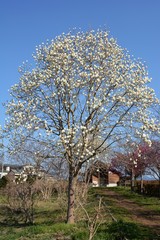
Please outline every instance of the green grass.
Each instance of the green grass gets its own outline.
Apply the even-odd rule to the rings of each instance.
[[[35,221],[34,225],[30,226],[22,225],[4,225],[3,223],[4,217],[3,198],[0,198],[0,236],[0,240],[30,240],[28,239],[37,240],[52,240],[56,239],[77,240],[88,240],[88,236],[87,223],[84,219],[84,212],[78,209],[79,218],[77,218],[78,222],[74,225],[70,225],[65,223],[66,213],[59,203],[56,199],[52,199],[52,201],[38,201],[35,210]],[[111,240],[111,237],[108,232],[108,224],[111,223],[111,218],[109,215],[109,211],[113,214],[115,218],[120,219],[127,222],[132,222],[131,215],[129,211],[122,207],[118,207],[115,203],[114,199],[107,196],[107,190],[103,188],[90,189],[88,200],[87,210],[90,215],[94,214],[95,210],[94,210],[98,203],[99,195],[103,195],[103,201],[106,203],[103,207],[103,213],[105,217],[103,224],[99,228],[96,235],[95,234],[94,240]],[[151,205],[150,203],[150,199],[131,193],[128,189],[117,188],[113,190],[116,191],[123,195],[129,199],[131,199],[140,204],[147,204],[144,206],[154,209],[158,209],[159,200],[151,197]],[[157,240],[153,235],[152,231],[148,228],[139,225],[141,234],[139,239],[148,240]],[[83,219],[80,217],[83,216]]]
[[[140,206],[144,206],[150,210],[154,210],[158,212],[156,213],[160,213],[160,199],[155,197],[152,197],[144,196],[134,192],[131,192],[130,188],[128,187],[117,187],[112,189],[116,192],[117,192],[127,198],[134,201],[136,203]]]
[[[145,197],[136,193],[131,192],[129,188],[120,187],[116,187],[116,188],[109,189],[105,188],[95,188],[91,190],[92,194],[92,195],[102,197],[104,202],[106,203],[106,205],[109,210],[117,220],[122,220],[135,223],[132,217],[132,213],[128,210],[123,207],[119,206],[116,202],[116,198],[112,197],[106,193],[109,190],[114,191],[122,196],[122,200],[123,199],[123,195],[126,199],[128,199],[140,206],[143,206],[148,212],[152,212],[155,214],[159,214],[160,212],[160,201],[158,198],[150,197]],[[154,230],[149,227],[146,227],[140,224],[139,225],[141,232],[141,239],[145,239],[147,240],[151,239],[156,240],[160,239],[159,235],[158,237]]]

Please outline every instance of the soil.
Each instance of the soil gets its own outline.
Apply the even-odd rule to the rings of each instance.
[[[160,240],[160,214],[155,211],[149,210],[145,205],[141,206],[139,205],[133,201],[126,198],[118,193],[115,192],[109,189],[107,189],[107,194],[106,192],[107,197],[114,199],[115,204],[129,211],[130,213],[131,219],[142,225],[147,226],[153,230],[154,230],[156,234],[158,234]]]

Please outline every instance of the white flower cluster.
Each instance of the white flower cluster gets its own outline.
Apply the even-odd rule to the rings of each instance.
[[[85,33],[79,32],[74,35],[72,33],[64,34],[58,37],[50,43],[40,45],[36,50],[34,57],[36,64],[35,68],[31,71],[27,70],[22,72],[19,84],[12,87],[11,92],[13,99],[8,103],[7,112],[10,117],[6,126],[6,131],[15,131],[19,134],[21,128],[31,131],[44,131],[49,136],[60,140],[68,155],[72,156],[80,161],[90,158],[98,154],[105,144],[107,142],[111,143],[117,141],[124,133],[127,128],[137,128],[136,134],[140,135],[149,141],[149,131],[159,131],[160,126],[156,119],[149,117],[150,113],[145,111],[151,106],[158,103],[153,90],[146,85],[150,80],[146,68],[142,62],[132,59],[126,50],[120,47],[114,39],[109,37],[107,32],[98,30],[97,32],[91,31]],[[99,144],[102,148],[98,148],[95,143],[95,139],[100,139]]]

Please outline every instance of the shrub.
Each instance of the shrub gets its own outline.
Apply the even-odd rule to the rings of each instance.
[[[147,195],[148,196],[156,197],[160,197],[160,185],[153,182],[154,183],[150,182],[152,183],[145,183],[143,187],[143,194]],[[137,187],[136,191],[139,193],[141,193],[140,184],[141,183],[137,183]]]
[[[5,188],[8,182],[7,178],[4,176],[0,179],[0,188]]]
[[[144,186],[144,194],[151,196],[158,197],[160,197],[160,188],[159,190],[160,186],[159,185],[153,184],[147,184],[145,185]]]
[[[5,192],[7,199],[7,205],[6,210],[7,222],[14,223],[19,224],[17,223],[33,224],[34,206],[35,202],[35,198],[37,191],[37,189],[32,185],[27,182],[21,182],[18,184],[14,182],[9,182],[6,187]]]

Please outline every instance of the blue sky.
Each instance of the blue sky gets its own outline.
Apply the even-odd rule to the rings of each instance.
[[[63,32],[67,32],[75,27],[80,28],[85,31],[100,28],[109,30],[112,36],[117,39],[118,43],[129,50],[136,58],[141,57],[148,67],[149,73],[153,80],[150,86],[155,89],[157,95],[160,99],[160,89],[159,85],[160,79],[160,0],[44,0],[0,0],[0,64],[1,68],[0,75],[0,103],[5,102],[9,97],[8,89],[13,85],[19,81],[19,77],[18,68],[24,60],[32,61],[32,54],[35,50],[35,47],[43,42],[45,43],[47,39],[51,40]],[[0,124],[4,125],[5,113],[4,108],[0,106],[1,115],[0,116]]]

